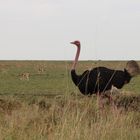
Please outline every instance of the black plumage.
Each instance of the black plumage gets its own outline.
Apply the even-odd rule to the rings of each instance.
[[[108,90],[109,90],[114,86],[119,89],[121,89],[125,84],[129,83],[132,77],[137,75],[140,71],[139,66],[136,61],[128,61],[128,62],[125,69],[124,67],[124,70],[114,70],[104,67],[98,67],[94,68],[91,70],[87,70],[82,74],[80,75],[76,74],[76,73],[75,69],[78,62],[78,60],[80,53],[81,46],[79,41],[75,41],[70,43],[73,44],[77,46],[77,52],[71,70],[71,74],[72,80],[74,83],[79,89],[82,94],[86,95],[90,95],[99,93],[99,94],[103,93]]]
[[[115,70],[109,69],[105,67],[97,67],[91,70],[87,70],[81,75],[77,75],[75,71],[76,70],[71,70],[71,74],[72,80],[74,83],[79,89],[81,93],[85,95],[89,95],[96,94],[97,92],[101,93],[111,89],[112,85],[118,88],[119,89],[123,87],[125,85],[123,84],[129,83],[132,77],[127,71],[125,68],[124,71],[119,70]]]

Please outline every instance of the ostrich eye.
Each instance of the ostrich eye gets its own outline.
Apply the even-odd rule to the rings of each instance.
[[[76,46],[77,45],[80,45],[80,42],[79,41],[75,41]]]

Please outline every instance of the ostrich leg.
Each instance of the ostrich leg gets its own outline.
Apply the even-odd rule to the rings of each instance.
[[[112,105],[113,109],[113,110],[117,110],[117,106],[115,104],[114,99],[110,96],[112,95],[106,95],[105,93],[105,98],[106,96],[109,100],[109,103]]]
[[[102,96],[98,91],[97,96],[97,102],[99,109],[104,109],[104,105],[102,100]]]

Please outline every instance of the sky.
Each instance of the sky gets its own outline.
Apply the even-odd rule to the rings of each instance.
[[[69,42],[76,40],[80,40],[81,44],[81,49],[80,60],[140,60],[140,0],[0,0],[0,60],[73,60],[76,52],[76,47]]]

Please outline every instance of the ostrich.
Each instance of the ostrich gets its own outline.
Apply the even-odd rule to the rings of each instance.
[[[110,95],[103,94],[105,93],[105,91],[109,90],[114,86],[119,89],[121,89],[125,84],[129,83],[132,77],[137,75],[138,74],[140,70],[138,64],[134,61],[129,61],[123,71],[121,70],[114,70],[104,67],[97,67],[90,70],[87,70],[82,73],[84,74],[78,75],[76,72],[76,67],[80,53],[81,46],[80,41],[75,41],[70,43],[73,44],[77,46],[77,50],[74,62],[73,63],[71,70],[71,74],[72,80],[74,83],[79,89],[82,94],[87,95],[97,94],[98,96],[103,95],[110,99],[108,100],[111,101],[113,100]]]

